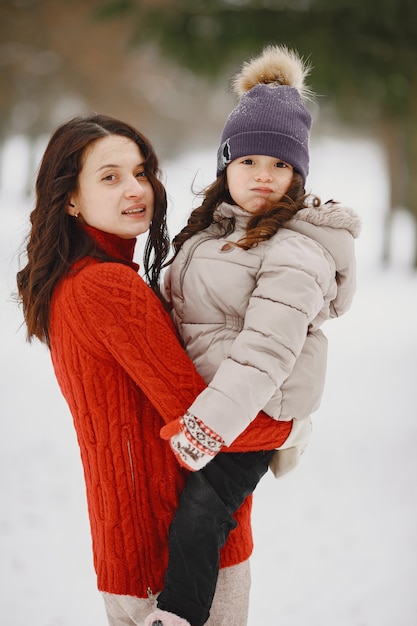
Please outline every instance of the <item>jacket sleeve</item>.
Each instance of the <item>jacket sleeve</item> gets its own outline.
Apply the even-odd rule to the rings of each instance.
[[[323,248],[313,240],[297,234],[291,234],[277,245],[272,245],[268,248],[257,276],[256,286],[250,299],[242,330],[233,343],[228,357],[223,361],[209,385],[192,404],[189,410],[220,435],[228,446],[245,429],[290,374],[305,342],[309,325],[322,309],[327,291],[334,276]]]

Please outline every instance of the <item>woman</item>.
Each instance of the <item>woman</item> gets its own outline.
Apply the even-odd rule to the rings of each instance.
[[[158,287],[161,266],[168,253],[165,189],[158,178],[158,160],[148,139],[128,124],[100,114],[75,118],[59,127],[51,138],[42,159],[36,183],[36,204],[32,213],[26,265],[18,274],[18,287],[29,339],[37,338],[49,347],[57,380],[73,416],[83,463],[98,589],[103,592],[110,626],[140,625],[155,606],[154,595],[162,589],[168,557],[168,531],[188,474],[176,461],[168,444],[160,438],[160,427],[182,415],[205,385],[179,343]],[[236,515],[237,524],[221,554],[218,602],[214,601],[212,624],[227,623],[228,612],[248,593],[247,562],[252,549],[250,522],[251,502],[248,498]],[[241,450],[278,447],[285,439],[289,430],[261,415],[236,443]],[[149,285],[138,275],[133,258],[136,237],[150,229],[144,256],[144,274]],[[242,577],[246,584],[239,589]]]

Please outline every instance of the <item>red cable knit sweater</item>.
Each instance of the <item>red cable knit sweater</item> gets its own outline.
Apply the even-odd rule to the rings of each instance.
[[[88,231],[110,255],[130,262],[130,266],[121,263],[99,262],[89,258],[65,277],[55,290],[52,301],[50,326],[51,354],[57,379],[73,416],[84,469],[95,566],[99,590],[147,598],[148,587],[155,593],[161,590],[168,558],[167,547],[168,532],[187,473],[179,466],[166,441],[161,440],[159,433],[162,425],[182,415],[205,385],[179,343],[169,317],[156,296],[137,273],[138,266],[132,262],[135,240],[124,240],[87,227]],[[237,442],[236,451],[280,446],[287,436],[290,425],[260,416]],[[235,517],[240,524],[231,534],[222,552],[221,567],[230,566],[246,560],[252,551],[250,520],[251,499],[249,497]]]

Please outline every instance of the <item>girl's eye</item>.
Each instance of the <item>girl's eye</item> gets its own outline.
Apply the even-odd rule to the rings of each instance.
[[[290,166],[286,163],[282,161],[278,161],[276,164],[276,167],[281,168],[286,168]]]
[[[247,158],[247,159],[242,160],[242,164],[246,164],[250,165],[253,164],[253,159],[251,159]]]
[[[104,181],[114,181],[116,177],[114,174],[109,174],[104,177],[103,178]]]

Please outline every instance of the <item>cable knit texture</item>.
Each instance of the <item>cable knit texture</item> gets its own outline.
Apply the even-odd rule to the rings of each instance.
[[[167,442],[159,438],[162,425],[183,415],[205,384],[180,346],[170,319],[158,299],[137,273],[137,265],[132,262],[135,240],[126,241],[88,228],[89,232],[102,248],[126,263],[99,262],[86,258],[65,277],[55,290],[51,306],[51,355],[58,382],[74,419],[84,470],[95,566],[99,590],[111,593],[147,597],[148,588],[155,592],[161,590],[168,558],[167,543],[168,532],[187,474],[178,464]],[[250,519],[251,499],[249,498],[235,516],[239,523],[221,554],[221,567],[234,565],[248,559],[252,550]],[[263,436],[279,443],[289,434],[275,422],[263,416],[235,443],[246,449],[252,443],[256,450]]]

